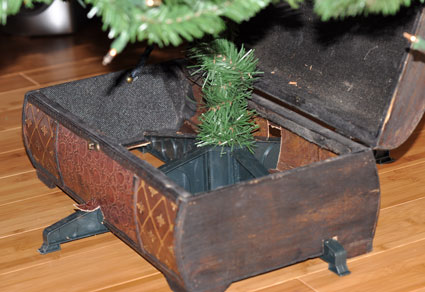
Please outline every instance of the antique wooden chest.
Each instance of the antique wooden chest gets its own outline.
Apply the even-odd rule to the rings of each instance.
[[[151,163],[154,157],[165,162],[185,154],[193,141],[186,131],[195,121],[196,111],[190,99],[198,96],[199,89],[188,79],[181,62],[172,62],[146,66],[140,78],[131,85],[122,82],[123,71],[33,91],[26,94],[23,112],[23,136],[26,149],[40,179],[51,187],[58,186],[79,203],[78,207],[84,214],[96,212],[98,220],[161,271],[174,291],[224,291],[232,282],[325,254],[328,240],[336,241],[344,247],[348,258],[370,252],[379,211],[380,191],[373,149],[393,149],[405,141],[419,121],[425,108],[425,57],[408,49],[408,43],[401,37],[404,31],[425,36],[425,15],[421,7],[408,9],[393,17],[374,17],[343,22],[319,23],[305,6],[300,12],[283,17],[276,8],[267,10],[241,28],[241,35],[247,35],[243,41],[255,49],[264,75],[258,83],[250,105],[258,114],[259,140],[280,141],[276,155],[263,154],[271,174],[200,192],[190,192]],[[146,133],[171,133],[172,139],[153,138]],[[69,231],[65,237],[70,240],[78,236]],[[56,249],[47,245],[45,252]]]

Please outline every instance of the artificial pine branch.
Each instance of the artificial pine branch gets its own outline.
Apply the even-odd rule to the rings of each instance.
[[[171,45],[177,46],[185,40],[190,41],[201,38],[206,34],[215,35],[225,29],[225,19],[230,19],[238,23],[248,19],[273,2],[280,2],[277,0],[78,0],[91,5],[92,8],[88,15],[92,17],[98,14],[102,18],[104,30],[109,30],[109,37],[114,39],[111,45],[111,50],[105,60],[110,61],[115,55],[123,50],[128,42],[142,41],[147,40],[149,44],[156,44],[160,46]],[[373,13],[394,14],[403,6],[410,6],[415,0],[318,0],[314,0],[316,13],[324,20],[328,20],[332,18],[342,18],[361,14],[365,15]],[[2,24],[6,23],[7,15],[16,14],[23,5],[30,7],[37,2],[51,3],[53,0],[0,0],[0,19]],[[287,3],[294,8],[306,0],[280,0]],[[417,0],[423,4],[425,0]]]
[[[95,13],[101,15],[104,24],[104,28],[111,28],[111,36],[117,37],[111,46],[119,53],[127,42],[141,41],[147,40],[149,44],[155,43],[161,46],[173,44],[172,45],[176,46],[180,44],[185,40],[191,41],[195,39],[201,38],[206,34],[216,35],[225,28],[224,17],[228,18],[238,23],[248,19],[272,2],[274,0],[221,0],[197,1],[193,0],[179,1],[165,1],[160,5],[156,7],[150,7],[141,4],[137,5],[133,4],[129,5],[130,1],[122,1],[118,7],[109,0],[86,0],[87,3],[92,4]],[[144,3],[143,0],[138,3]]]
[[[314,10],[321,18],[324,21],[334,18],[334,19],[360,15],[377,14],[392,15],[399,11],[402,6],[410,6],[416,0],[315,0]],[[418,0],[423,4],[425,0]]]
[[[256,71],[256,66],[258,61],[255,57],[252,50],[246,51],[243,47],[238,51],[234,44],[224,39],[217,39],[208,44],[204,44],[191,50],[191,55],[198,63],[198,68],[193,74],[202,72],[204,78],[203,89],[203,93],[206,104],[207,110],[200,118],[200,131],[198,135],[198,146],[204,146],[208,145],[219,146],[228,146],[232,148],[236,146],[245,147],[252,151],[254,140],[252,133],[257,127],[252,118],[254,113],[247,108],[247,101],[251,96],[254,82],[260,72]]]

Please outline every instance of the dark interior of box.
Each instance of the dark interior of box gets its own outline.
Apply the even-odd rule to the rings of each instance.
[[[80,119],[92,129],[107,136],[116,141],[123,141],[140,138],[144,131],[167,130],[175,130],[179,129],[184,120],[193,115],[197,105],[193,100],[191,85],[182,73],[180,62],[170,62],[157,65],[144,66],[142,73],[138,79],[130,84],[125,81],[127,74],[123,71],[40,89],[40,92]]]
[[[179,133],[188,124],[194,126],[195,114],[200,114],[200,108],[194,100],[192,84],[188,80],[185,75],[180,62],[171,62],[157,65],[145,66],[139,78],[131,84],[126,83],[127,72],[118,72],[45,88],[39,91],[49,99],[57,103],[71,115],[76,116],[83,125],[97,132],[107,136],[119,144],[127,145],[130,151],[140,158],[161,169],[165,169],[167,164],[183,157],[198,147],[186,148],[182,149],[181,153],[170,160],[170,155],[163,155],[169,150],[161,149],[157,152],[150,150],[146,152],[146,132],[155,133]],[[294,169],[337,156],[338,155],[295,134],[289,130],[272,123],[264,118],[258,117],[257,122],[261,127],[255,135],[259,141],[271,141],[277,145],[272,151],[276,154],[270,155],[264,153],[270,151],[267,147],[260,149],[260,162],[266,170],[266,174]],[[285,96],[294,85],[283,82],[274,83],[283,77],[284,61],[276,61],[275,65],[280,69],[272,68],[275,72],[266,74],[258,84],[260,89],[264,86],[271,86],[265,91]],[[310,106],[325,96],[322,84],[317,93],[308,92],[308,97],[316,96],[317,98],[305,103]],[[257,54],[260,58],[262,68],[271,67],[273,59],[266,54]],[[329,97],[326,102],[342,102],[345,95],[338,95],[338,101]],[[378,114],[373,113],[373,106],[365,107],[370,115],[376,118]],[[304,83],[299,79],[295,79],[299,90],[303,89]],[[293,73],[287,72],[291,80],[299,72],[295,69]],[[315,75],[309,75],[309,81],[315,86]],[[277,53],[278,45],[270,50],[271,54]],[[335,85],[329,92],[342,90]],[[179,146],[173,142],[172,151],[176,151]],[[359,94],[357,90],[353,88],[349,94]],[[307,72],[313,72],[313,68],[307,67]],[[378,99],[377,103],[384,102],[384,98]],[[197,170],[189,170],[196,175]],[[196,141],[192,138],[192,145]],[[324,62],[324,58],[318,61]],[[306,52],[306,56],[311,56]]]
[[[81,125],[109,137],[114,143],[123,144],[135,155],[158,168],[179,184],[194,194],[212,190],[218,187],[231,184],[276,172],[283,171],[303,166],[336,156],[331,152],[289,131],[258,116],[256,120],[260,127],[255,134],[257,141],[253,156],[240,152],[228,156],[225,171],[221,164],[215,167],[217,161],[222,159],[222,153],[214,154],[198,155],[200,151],[196,144],[195,133],[197,117],[203,110],[192,95],[192,85],[184,75],[179,63],[168,63],[159,65],[146,66],[142,75],[132,85],[125,82],[126,72],[117,72],[42,89],[39,91],[49,99],[59,104],[69,115],[77,117]],[[187,159],[190,155],[191,159],[187,166],[179,163],[183,159]],[[210,167],[202,177],[201,173],[205,166]],[[167,133],[170,137],[162,137],[161,134]],[[214,183],[219,177],[220,183]]]
[[[418,9],[405,9],[395,16],[375,16],[350,18],[343,21],[322,22],[313,14],[311,4],[307,4],[298,10],[291,10],[285,5],[270,7],[241,27],[242,42],[255,49],[255,54],[259,59],[259,69],[265,74],[255,86],[258,90],[274,97],[322,121],[348,136],[355,137],[369,144],[375,139],[385,116],[398,80],[406,54],[408,43],[403,37],[403,31],[411,32],[415,24],[415,19]]]
[[[40,92],[78,118],[88,127],[111,138],[121,144],[129,144],[131,149],[136,149],[133,153],[157,167],[163,165],[166,161],[159,155],[155,158],[148,155],[142,155],[140,151],[145,145],[144,133],[161,133],[192,132],[187,137],[192,137],[196,134],[192,128],[187,129],[188,125],[194,125],[194,121],[198,120],[195,116],[200,114],[200,106],[193,100],[192,91],[192,86],[183,74],[179,63],[167,63],[159,65],[146,66],[143,73],[135,83],[129,84],[125,83],[126,72],[118,72],[58,85],[41,89]],[[256,120],[259,128],[255,135],[258,140],[282,140],[279,158],[276,154],[276,161],[266,164],[271,172],[292,169],[335,156],[335,154],[316,145],[289,131],[258,116]],[[139,147],[134,147],[138,144],[144,145]],[[186,148],[181,152],[188,152]]]

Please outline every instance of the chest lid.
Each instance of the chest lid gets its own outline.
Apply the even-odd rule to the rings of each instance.
[[[374,16],[353,18],[342,21],[321,22],[313,12],[311,5],[306,5],[295,12],[285,6],[271,7],[241,27],[243,42],[249,47],[255,49],[255,54],[259,59],[259,68],[264,74],[256,84],[257,92],[315,118],[334,128],[345,136],[357,139],[375,149],[394,149],[406,140],[422,117],[425,107],[425,55],[409,50],[408,41],[403,38],[403,32],[425,36],[425,10],[421,6],[404,9],[394,16]]]

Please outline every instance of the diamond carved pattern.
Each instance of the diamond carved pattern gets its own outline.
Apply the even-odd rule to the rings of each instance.
[[[28,150],[30,151],[34,160],[42,166],[59,180],[59,174],[56,159],[56,133],[57,123],[46,114],[31,103],[27,103],[24,110],[24,121],[23,130],[24,138],[26,141]]]
[[[177,211],[177,205],[153,188],[146,182],[141,179],[137,193],[137,216],[141,240],[143,247],[146,251],[154,256],[172,270],[177,273],[177,267],[174,252],[174,223],[176,219]]]

